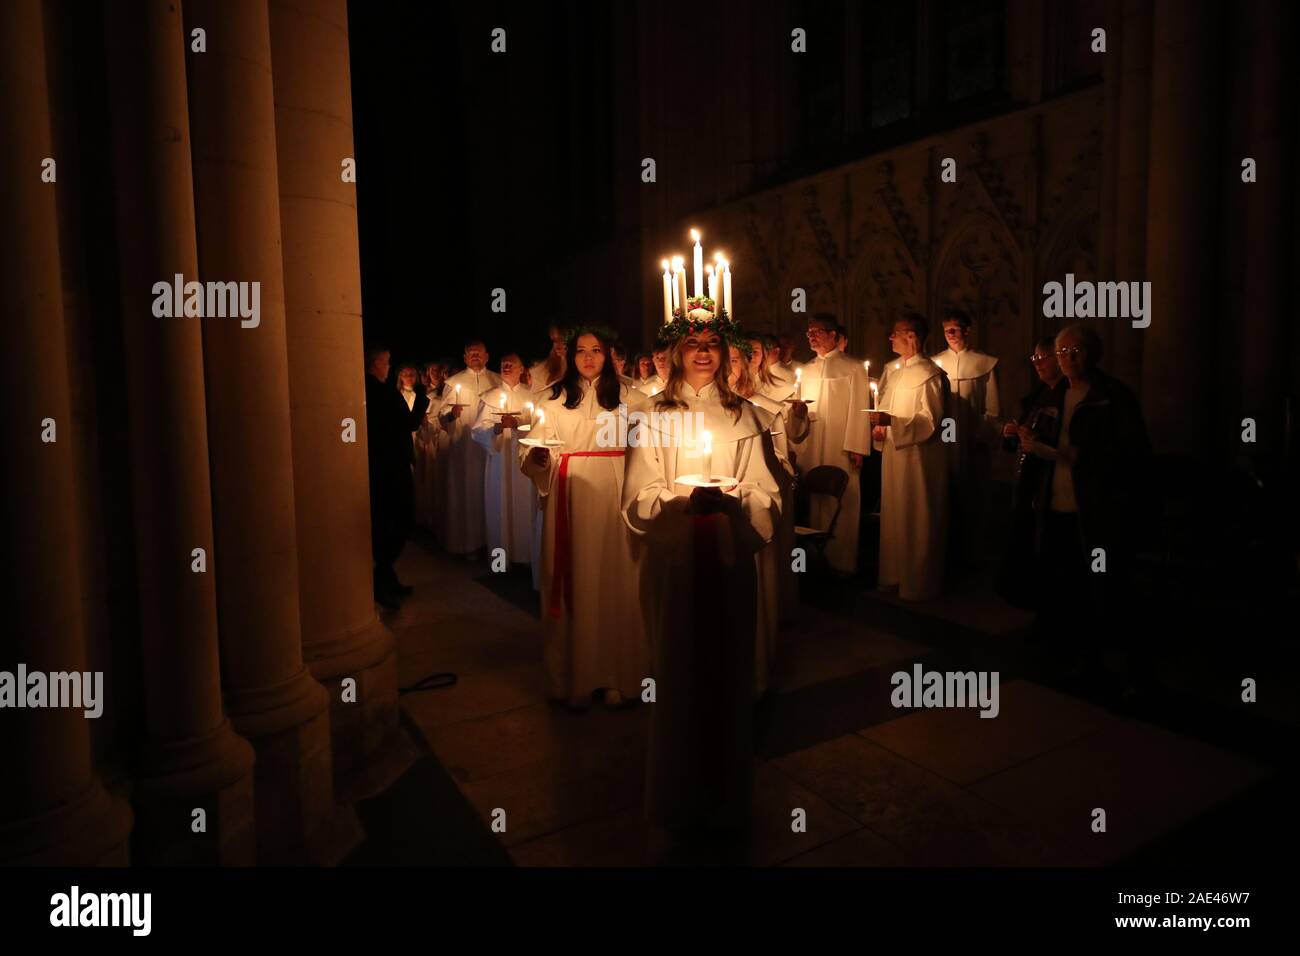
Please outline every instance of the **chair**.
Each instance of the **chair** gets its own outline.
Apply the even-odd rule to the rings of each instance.
[[[796,487],[797,514],[807,514],[809,499],[812,495],[822,495],[834,498],[837,503],[828,528],[818,529],[796,525],[794,530],[797,545],[804,547],[811,546],[815,548],[819,559],[824,562],[824,549],[827,543],[834,538],[835,530],[842,506],[842,498],[849,481],[849,476],[843,469],[832,465],[822,465],[814,468],[799,477]]]

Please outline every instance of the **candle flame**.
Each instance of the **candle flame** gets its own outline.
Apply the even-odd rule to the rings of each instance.
[[[706,275],[711,276],[714,274],[714,269],[712,264],[708,264],[705,268]]]
[[[682,256],[674,256],[672,260],[672,268],[674,272],[682,271],[684,260]]]
[[[537,414],[538,415],[537,422],[538,426],[544,424],[545,419],[544,410],[539,410]]]
[[[664,259],[660,261],[662,266],[665,272],[669,271],[670,264],[668,259]]]
[[[690,232],[691,237],[694,242],[698,243],[701,237],[700,232],[696,229],[691,229]]]
[[[802,369],[797,367],[795,371],[796,377],[797,382],[801,381],[802,373]]]

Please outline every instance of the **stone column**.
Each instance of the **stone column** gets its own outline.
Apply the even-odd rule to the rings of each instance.
[[[293,3],[271,2],[270,13],[284,280],[303,656],[315,677],[330,690],[335,785],[340,798],[354,798],[387,781],[382,760],[398,730],[395,642],[374,611],[371,551],[360,280],[355,183],[343,181],[343,162],[354,158],[346,0],[319,0],[308,13]],[[355,702],[344,702],[340,684],[345,677],[355,679]],[[343,442],[343,422],[355,421],[355,442]]]
[[[1114,116],[1108,109],[1106,135],[1113,145],[1107,147],[1112,159],[1113,215],[1107,233],[1112,254],[1110,274],[1099,278],[1117,281],[1139,281],[1146,278],[1146,221],[1149,141],[1147,135],[1151,105],[1152,9],[1146,0],[1118,0],[1107,8],[1116,14],[1108,38],[1120,46],[1113,54],[1117,59],[1117,69],[1108,58],[1106,82],[1117,84]],[[1140,387],[1143,348],[1148,330],[1134,329],[1130,323],[1118,323],[1112,332],[1113,355],[1105,364],[1112,373],[1135,389]],[[1165,313],[1160,296],[1154,299],[1163,319]]]
[[[205,29],[208,51],[188,56],[200,278],[205,282],[243,283],[248,306],[257,282],[260,315],[203,318],[203,340],[216,543],[215,564],[226,701],[235,727],[256,749],[255,788],[259,860],[273,862],[319,858],[334,810],[327,695],[303,664],[299,610],[299,588],[274,116],[267,4],[253,0],[196,0],[185,5],[186,30]]]
[[[42,182],[42,161],[53,156],[41,0],[12,0],[0,5],[0,125],[4,143],[0,159],[0,287],[5,290],[5,314],[0,326],[0,426],[6,493],[0,497],[0,555],[5,569],[5,605],[9,612],[0,669],[15,673],[20,662],[31,672],[84,671],[86,658],[77,554],[77,510],[56,211],[56,183]],[[0,761],[6,780],[0,791],[0,862],[57,865],[126,864],[132,815],[125,801],[108,796],[92,767],[89,724],[82,708],[7,709],[0,711]]]
[[[1249,252],[1245,255],[1239,349],[1242,361],[1242,416],[1238,416],[1233,431],[1240,434],[1240,418],[1250,414],[1259,420],[1259,448],[1274,454],[1281,453],[1282,410],[1287,366],[1286,350],[1290,327],[1294,324],[1295,308],[1287,293],[1290,220],[1294,182],[1295,145],[1292,130],[1296,108],[1296,72],[1290,47],[1296,20],[1293,5],[1282,0],[1254,0],[1241,8],[1247,39],[1242,45],[1249,64],[1248,100],[1238,105],[1247,113],[1247,136],[1235,158],[1236,169],[1227,171],[1228,195],[1240,197],[1245,232],[1239,245]],[[1257,161],[1257,182],[1242,183],[1240,163],[1247,155]]]
[[[1146,264],[1152,287],[1152,323],[1144,332],[1141,394],[1154,445],[1161,452],[1192,455],[1205,453],[1213,439],[1207,424],[1211,419],[1211,362],[1217,301],[1212,287],[1218,274],[1216,213],[1220,188],[1229,173],[1222,168],[1222,152],[1218,147],[1221,7],[1217,4],[1186,4],[1172,0],[1156,0],[1153,19]]]
[[[187,281],[198,276],[185,74],[185,40],[178,5],[167,0],[146,0],[110,11],[106,23],[120,271],[120,298],[128,397],[145,715],[147,738],[135,799],[139,821],[134,845],[143,863],[254,863],[253,749],[233,732],[222,710],[215,579],[222,565],[213,545],[200,319],[154,317],[152,285],[181,273]],[[191,825],[194,808],[206,811],[207,833],[195,835]],[[194,549],[202,549],[206,571],[194,571]]]

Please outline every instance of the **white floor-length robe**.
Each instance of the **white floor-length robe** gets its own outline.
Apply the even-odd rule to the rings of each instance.
[[[655,656],[656,698],[652,714],[646,800],[648,819],[671,826],[742,824],[749,812],[752,765],[752,718],[759,601],[754,555],[773,539],[780,519],[780,489],[764,452],[765,416],[749,402],[742,403],[738,421],[724,409],[711,382],[697,393],[687,384],[681,390],[689,409],[655,409],[661,414],[690,412],[690,430],[651,426],[631,449],[623,498],[625,519],[647,545],[641,568],[641,599]],[[712,474],[739,480],[722,514],[703,516],[688,513],[692,488],[675,483],[679,476],[701,473],[702,430],[712,434]]]
[[[805,440],[794,445],[799,470],[805,474],[817,466],[834,465],[845,471],[849,479],[842,500],[834,537],[826,544],[825,555],[831,569],[848,574],[857,571],[859,525],[861,509],[860,469],[853,466],[849,454],[870,455],[872,450],[868,409],[870,380],[862,363],[835,350],[803,365],[800,398],[816,401],[810,407],[811,426]],[[819,529],[828,527],[835,512],[836,503],[822,494],[810,500],[810,526]]]
[[[879,407],[892,415],[883,444],[879,584],[885,588],[897,587],[900,598],[916,601],[938,598],[943,582],[949,486],[946,455],[941,438],[941,422],[945,412],[947,381],[940,368],[922,355],[889,363],[882,384]]]
[[[794,466],[789,460],[786,427],[788,407],[759,393],[749,399],[765,418],[768,428],[766,447],[769,469],[777,481],[780,491],[781,509],[773,540],[756,554],[759,598],[756,652],[755,657],[756,697],[767,691],[779,633],[782,625],[794,621],[798,607],[797,584],[792,567],[792,554],[794,546]]]
[[[996,357],[968,348],[959,352],[949,349],[931,357],[947,376],[949,384],[947,415],[953,418],[956,428],[956,442],[945,443],[954,507],[960,517],[960,529],[963,556],[969,564],[983,552],[986,521],[991,502],[993,453],[1000,445],[1000,403],[995,368],[998,361]]]
[[[558,399],[542,402],[545,422],[532,430],[529,438],[559,438],[566,444],[550,450],[548,465],[539,469],[528,460],[528,447],[521,447],[520,467],[540,494],[544,511],[540,566],[540,595],[544,634],[543,655],[552,699],[585,698],[598,689],[616,689],[627,699],[641,696],[642,681],[651,675],[651,657],[640,615],[636,613],[637,571],[631,532],[619,517],[624,484],[627,425],[618,427],[619,410],[607,411],[597,403],[595,389],[583,383],[584,397],[576,409],[565,408],[563,390]],[[633,389],[619,388],[626,414],[644,407],[644,401]]]
[[[447,467],[442,471],[443,547],[450,554],[472,554],[484,547],[486,532],[484,481],[487,459],[486,451],[472,438],[472,428],[483,406],[483,400],[500,389],[501,381],[497,374],[485,369],[480,372],[466,369],[447,379],[444,391],[443,406],[439,419],[449,434],[445,458]],[[450,416],[451,404],[459,401],[465,405],[458,419]]]
[[[415,435],[416,443],[415,490],[415,521],[418,526],[437,533],[440,527],[437,520],[438,472],[439,452],[445,450],[449,437],[446,431],[437,420],[442,407],[442,398],[429,389],[426,393],[430,403],[424,419]]]
[[[520,455],[519,439],[528,436],[511,428],[496,432],[502,410],[518,414],[526,424],[527,414],[524,403],[533,402],[533,391],[522,383],[511,387],[503,383],[501,388],[484,396],[484,411],[472,427],[472,435],[487,454],[484,488],[486,546],[490,552],[498,548],[503,548],[510,564],[530,565],[533,560],[533,525],[538,506],[536,489],[530,480],[523,475],[518,467]]]

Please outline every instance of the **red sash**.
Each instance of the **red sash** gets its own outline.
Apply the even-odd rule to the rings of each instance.
[[[572,586],[572,553],[569,523],[568,480],[569,460],[574,457],[624,457],[625,449],[604,451],[581,451],[562,454],[555,494],[558,498],[555,531],[554,558],[553,562],[549,613],[552,618],[561,619],[565,606],[571,610],[573,605]]]

